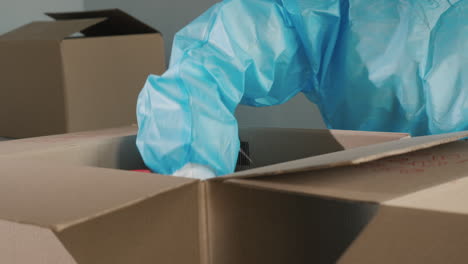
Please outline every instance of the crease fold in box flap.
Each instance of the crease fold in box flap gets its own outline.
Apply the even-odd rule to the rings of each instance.
[[[191,179],[133,172],[124,172],[110,169],[81,167],[57,165],[50,162],[28,161],[28,166],[22,166],[21,160],[5,158],[0,161],[0,173],[2,177],[2,183],[0,187],[0,218],[20,223],[31,224],[49,228],[57,232],[86,221],[130,206],[159,195],[198,182]],[[35,197],[26,203],[22,202],[23,197]],[[35,177],[37,173],[41,173],[41,177]],[[133,177],[139,177],[136,182]],[[58,201],[56,197],[62,198]]]
[[[47,40],[61,40],[75,33],[83,31],[106,20],[106,18],[99,18],[77,19],[72,20],[56,21],[47,21],[33,22],[25,25],[17,29],[0,36],[0,40]]]

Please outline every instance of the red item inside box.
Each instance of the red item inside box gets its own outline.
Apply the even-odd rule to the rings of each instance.
[[[135,172],[152,173],[150,170],[145,169],[141,169],[137,170],[131,170]]]

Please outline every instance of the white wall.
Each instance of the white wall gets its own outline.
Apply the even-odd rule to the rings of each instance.
[[[47,12],[70,11],[78,11],[83,10],[83,0],[0,0],[0,34],[2,34],[34,20],[45,20],[49,19],[42,13]]]

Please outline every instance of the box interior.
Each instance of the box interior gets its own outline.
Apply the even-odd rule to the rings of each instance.
[[[104,9],[100,10],[73,12],[45,13],[46,15],[58,21],[62,21],[82,19],[105,18],[105,20],[101,22],[81,30],[82,34],[87,37],[111,36],[122,35],[138,34],[159,33],[159,31],[142,22],[119,9]]]
[[[246,166],[242,167],[243,170],[324,154],[373,143],[399,139],[405,134],[394,134],[382,133],[371,140],[358,142],[365,136],[346,132],[323,130],[295,129],[250,128],[252,129],[240,129],[240,141],[247,142],[248,146],[245,150],[252,162]],[[39,159],[54,160],[66,164],[127,170],[144,169],[146,168],[136,146],[136,135],[125,135],[127,136],[92,139],[85,139],[77,143],[69,144],[64,143],[50,148],[39,148],[11,154],[10,156]]]
[[[396,133],[363,132],[317,129],[293,129],[271,128],[251,128],[249,129],[241,129],[239,133],[241,141],[245,142],[244,147],[244,152],[248,154],[251,162],[246,166],[242,166],[239,170],[251,169],[269,165],[325,154],[352,148],[401,139],[408,134]]]

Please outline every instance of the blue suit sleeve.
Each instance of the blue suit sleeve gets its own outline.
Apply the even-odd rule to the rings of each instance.
[[[171,174],[189,162],[204,165],[213,169],[217,175],[224,175],[234,171],[239,149],[238,129],[234,111],[239,103],[260,106],[278,104],[287,100],[310,85],[311,70],[301,41],[283,5],[279,2],[272,0],[228,0],[214,6],[176,35],[169,69],[161,76],[150,75],[138,98],[137,113],[139,128],[137,144],[145,163],[154,171],[165,174]]]

